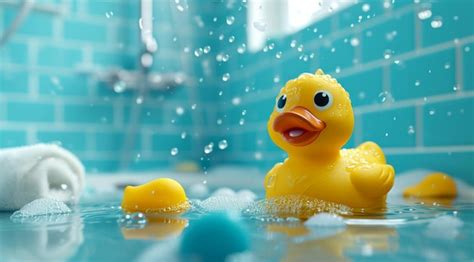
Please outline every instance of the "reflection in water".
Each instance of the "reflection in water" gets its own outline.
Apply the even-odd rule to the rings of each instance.
[[[125,239],[164,239],[172,237],[176,237],[180,235],[184,229],[188,224],[188,219],[169,217],[147,217],[148,223],[143,227],[137,228],[121,227],[121,233]]]
[[[38,217],[31,221],[27,221],[23,220],[21,225],[12,223],[9,227],[3,227],[0,231],[0,253],[3,261],[42,260],[47,261],[67,259],[76,253],[83,240],[83,226],[81,218],[78,216],[61,215],[63,216],[54,216],[54,220],[49,216]]]
[[[277,232],[285,234],[291,238],[288,247],[286,256],[281,261],[305,261],[310,258],[313,261],[345,261],[350,260],[347,256],[348,253],[353,254],[358,254],[364,256],[369,256],[377,252],[388,253],[394,253],[398,248],[398,234],[395,228],[379,226],[365,227],[367,226],[349,226],[345,228],[337,227],[307,227],[300,223],[292,224],[272,224],[267,227],[268,232]]]

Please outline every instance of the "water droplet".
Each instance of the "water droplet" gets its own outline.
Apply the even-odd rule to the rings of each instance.
[[[230,74],[228,73],[224,73],[222,77],[222,79],[225,83],[226,82],[230,79]]]
[[[279,59],[282,57],[282,52],[280,51],[278,51],[275,55],[276,58]]]
[[[105,13],[106,18],[109,18],[113,17],[114,13],[111,11]]]
[[[429,113],[429,115],[435,115],[436,111],[434,110],[430,110]]]
[[[384,52],[384,59],[390,59],[392,54],[392,50],[388,49],[387,48]]]
[[[197,106],[197,104],[192,104],[191,107],[192,110],[195,110]]]
[[[355,47],[359,45],[360,42],[358,38],[352,37],[354,38],[351,38],[350,42],[351,46]]]
[[[180,139],[185,139],[187,135],[187,133],[183,131],[180,136],[182,138]]]
[[[470,52],[470,47],[468,46],[467,45],[464,49],[465,52]]]
[[[297,48],[298,52],[302,52],[304,48],[304,47],[301,43]]]
[[[448,70],[446,69],[450,69],[451,66],[450,63],[445,63],[444,68],[444,69]]]
[[[264,32],[266,31],[267,25],[264,21],[254,21],[253,23],[253,27],[259,31]]]
[[[183,115],[185,111],[183,107],[179,106],[177,108],[176,106],[175,112],[176,110],[176,114],[181,116],[182,115]]]
[[[432,11],[428,9],[427,10],[423,10],[418,13],[417,15],[420,20],[425,20],[431,17],[432,15]]]
[[[388,137],[389,135],[389,133],[387,131],[385,134],[385,137]]]
[[[229,43],[233,43],[235,40],[235,36],[230,36],[228,40]]]
[[[411,124],[408,128],[408,134],[409,134],[411,135],[415,133],[415,129]]]
[[[220,119],[217,119],[216,123],[218,124],[216,125],[221,125],[223,122],[223,120],[219,118]]]
[[[136,103],[138,104],[142,104],[144,100],[144,97],[142,96],[138,96],[136,99]]]
[[[333,46],[330,51],[332,52],[330,53],[334,53],[336,50],[335,46],[334,48]]]
[[[297,44],[297,41],[296,40],[292,40],[290,44],[291,49],[292,48],[295,48]]]
[[[443,25],[442,17],[437,16],[437,17],[434,18],[431,22],[431,26],[433,29],[437,29],[442,27]]]
[[[68,185],[66,184],[61,184],[60,187],[62,190],[67,190],[68,189]]]
[[[269,45],[268,43],[268,48],[269,50],[273,50],[273,49],[275,45],[274,43],[270,43]]]
[[[115,81],[113,88],[116,93],[121,93],[125,91],[126,89],[126,85],[124,81],[117,81],[116,83]]]
[[[176,156],[179,152],[178,148],[174,147],[173,147],[170,152],[170,153],[172,156]]]
[[[204,147],[204,153],[206,154],[210,154],[213,150],[214,143],[210,142],[212,143],[210,143]]]
[[[263,156],[261,152],[256,152],[255,151],[254,156],[256,160],[261,160]]]
[[[228,16],[227,15],[226,20],[227,25],[232,25],[234,22],[235,21],[235,17],[233,16]]]
[[[240,54],[241,54],[245,53],[246,49],[246,45],[247,44],[243,43],[237,48],[237,52]]]
[[[415,81],[415,86],[418,86],[416,87],[420,86],[421,82],[418,80]]]
[[[384,92],[381,92],[378,96],[380,102],[383,103],[389,103],[394,102],[394,100],[390,92],[386,91],[382,91]]]
[[[370,5],[366,3],[362,5],[362,10],[363,12],[367,12],[370,11]]]
[[[241,112],[242,117],[243,116],[245,116],[247,112],[245,109]]]
[[[275,75],[273,79],[274,84],[275,83],[279,83],[280,81],[280,76],[279,75]]]
[[[221,96],[223,95],[223,91],[219,91],[218,95]]]
[[[210,52],[211,51],[211,47],[210,46],[206,46],[203,48],[203,52],[206,54]]]
[[[225,140],[221,140],[218,144],[219,149],[223,150],[227,148],[228,147],[228,143],[227,140],[223,139]]]
[[[245,119],[243,118],[242,117],[239,121],[239,125],[244,125],[245,123]]]
[[[194,50],[194,54],[196,57],[200,57],[203,53],[203,49],[201,48],[196,49]]]
[[[178,4],[177,3],[176,7],[178,11],[183,12],[184,11],[184,7],[182,5]]]
[[[239,105],[241,102],[241,98],[239,97],[234,97],[232,100],[232,104],[235,105]]]

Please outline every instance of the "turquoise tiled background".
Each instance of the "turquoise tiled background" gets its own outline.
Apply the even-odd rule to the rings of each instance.
[[[372,140],[382,145],[389,161],[400,172],[414,168],[429,168],[445,171],[474,183],[473,86],[474,19],[472,15],[474,3],[466,0],[420,1],[361,1],[297,32],[278,39],[268,39],[266,49],[257,53],[236,51],[246,42],[247,8],[245,1],[180,1],[184,11],[178,10],[176,1],[156,1],[154,34],[159,44],[154,70],[162,72],[183,71],[193,80],[167,94],[150,94],[143,103],[132,152],[129,157],[129,168],[137,170],[172,168],[181,161],[194,161],[204,167],[226,164],[255,166],[265,171],[286,155],[274,146],[266,134],[266,121],[273,108],[274,97],[284,83],[304,72],[313,72],[319,67],[336,77],[351,94],[356,117],[355,132],[346,147],[355,146],[366,140]],[[36,2],[61,6],[62,16],[33,12],[8,44],[0,49],[0,147],[45,142],[60,141],[63,146],[78,154],[90,171],[115,171],[123,167],[122,156],[132,109],[136,99],[133,93],[115,94],[86,72],[112,68],[136,69],[139,50],[138,4],[134,1],[51,0]],[[0,5],[0,28],[4,28],[12,19],[17,9],[7,5]],[[424,21],[417,16],[423,10],[431,10],[432,16]],[[214,151],[208,155],[203,152],[204,145],[214,142]],[[230,146],[224,150],[218,149],[217,143],[225,138]],[[437,18],[442,18],[442,26],[434,29],[430,23]],[[210,52],[195,56],[194,51],[210,46]],[[179,154],[171,157],[170,149],[178,147]],[[225,24],[228,16],[236,18],[232,25]],[[361,10],[364,4],[371,5],[368,13]],[[184,114],[177,114],[177,108],[183,108]],[[296,40],[295,48],[289,44]],[[230,79],[222,80],[227,73]]]

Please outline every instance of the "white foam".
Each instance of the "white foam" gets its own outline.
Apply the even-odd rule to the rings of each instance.
[[[244,198],[225,196],[211,196],[205,200],[197,202],[198,206],[208,212],[219,211],[240,211],[249,206],[253,201]]]
[[[40,198],[42,199],[37,199],[27,204],[17,211],[12,214],[11,219],[18,219],[32,217],[50,215],[63,214],[70,213],[71,209],[66,205],[62,202],[54,199],[44,198]]]
[[[335,214],[325,213],[319,213],[309,218],[304,224],[307,226],[328,227],[345,227],[344,219],[342,217]]]

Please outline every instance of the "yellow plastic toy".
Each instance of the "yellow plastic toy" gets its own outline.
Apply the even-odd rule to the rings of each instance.
[[[403,193],[404,197],[432,198],[455,198],[457,195],[457,189],[456,184],[453,178],[444,173],[437,172],[429,174],[419,183],[410,187],[406,188]]]
[[[315,74],[306,73],[293,80],[288,81],[277,96],[275,108],[270,117],[267,127],[270,137],[276,145],[288,153],[288,158],[282,163],[276,164],[269,172],[265,178],[264,184],[267,198],[280,196],[297,195],[309,197],[346,205],[355,208],[375,208],[384,207],[386,203],[386,195],[392,187],[394,182],[394,170],[392,166],[387,164],[381,148],[373,142],[366,142],[353,149],[341,149],[351,136],[354,124],[354,116],[349,95],[341,85],[336,80],[319,69]]]
[[[163,213],[168,214],[179,214],[184,212],[190,207],[183,187],[175,180],[168,178],[160,178],[139,186],[128,186],[125,188],[124,195],[122,202],[122,209],[127,212]]]

